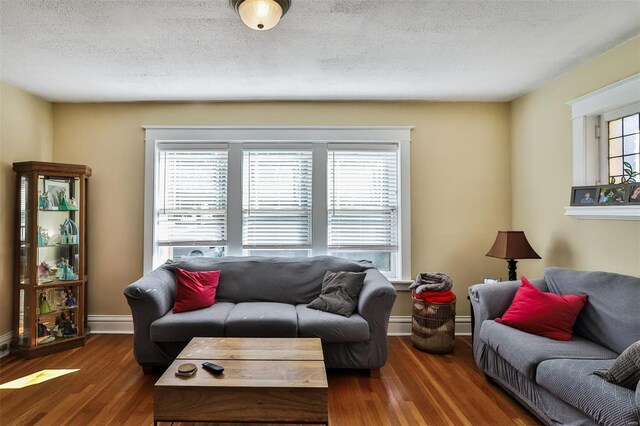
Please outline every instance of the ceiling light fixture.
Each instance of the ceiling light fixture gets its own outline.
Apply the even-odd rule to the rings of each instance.
[[[276,26],[279,22],[281,18],[288,10],[292,0],[230,0],[231,6],[237,11],[245,25],[252,29],[261,31],[270,29]]]

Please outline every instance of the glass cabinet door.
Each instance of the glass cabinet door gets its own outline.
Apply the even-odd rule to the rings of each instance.
[[[30,218],[29,201],[30,189],[30,182],[29,175],[19,175],[18,196],[18,239],[19,249],[17,270],[18,280],[19,281],[17,322],[18,328],[18,340],[20,344],[29,345],[31,336],[30,332],[31,328],[31,304],[29,300],[30,294],[28,290],[30,283],[31,257],[30,232],[31,227],[29,222]]]

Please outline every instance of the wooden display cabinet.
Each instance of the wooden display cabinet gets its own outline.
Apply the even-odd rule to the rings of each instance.
[[[17,175],[15,231],[14,300],[14,318],[12,351],[29,358],[84,345],[87,335],[86,290],[87,281],[86,260],[86,198],[88,177],[92,174],[88,166],[39,162],[21,162],[12,164]]]

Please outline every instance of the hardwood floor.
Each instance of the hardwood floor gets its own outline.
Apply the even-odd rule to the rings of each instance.
[[[381,370],[381,378],[370,378],[365,372],[333,370],[328,371],[329,393],[329,417],[331,426],[385,425],[538,425],[538,421],[503,391],[487,382],[482,373],[476,369],[472,359],[470,337],[456,337],[455,353],[446,355],[432,355],[421,352],[413,347],[408,337],[389,337],[389,361]],[[153,386],[160,374],[144,375],[133,358],[132,347],[133,338],[129,335],[92,335],[85,347],[24,361],[11,354],[0,361],[0,384],[46,369],[80,369],[76,372],[21,389],[0,389],[0,425],[36,424],[41,425],[149,425],[153,424]]]

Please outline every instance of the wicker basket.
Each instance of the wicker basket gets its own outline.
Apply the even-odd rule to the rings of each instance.
[[[454,347],[455,325],[455,317],[456,299],[449,303],[428,303],[421,299],[417,299],[412,297],[413,301],[412,316],[412,332],[411,339],[415,347],[426,352],[440,354],[449,353],[453,351]]]

